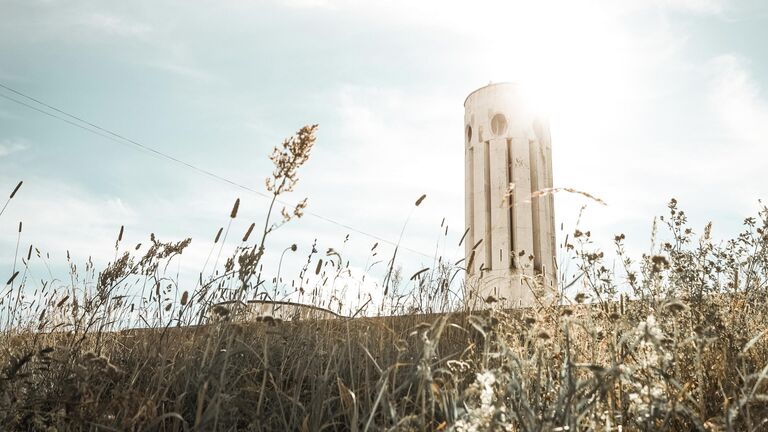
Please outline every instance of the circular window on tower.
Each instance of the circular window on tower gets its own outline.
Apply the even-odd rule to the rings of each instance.
[[[505,116],[500,113],[495,114],[491,120],[491,128],[494,135],[502,135],[506,132],[507,128],[507,121]]]
[[[467,142],[470,142],[472,137],[472,129],[470,125],[467,125],[466,128],[466,138]]]

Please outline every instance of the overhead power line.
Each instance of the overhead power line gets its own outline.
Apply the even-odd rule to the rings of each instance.
[[[169,161],[208,177],[265,198],[272,200],[272,196],[260,191],[239,183],[201,167],[188,162],[146,145],[61,109],[6,85],[0,82],[0,87],[27,100],[54,112],[51,112],[34,105],[10,96],[0,93],[0,97],[50,117],[57,119],[70,125],[123,145],[128,144],[134,148],[151,154],[156,157]],[[304,211],[307,215],[356,233],[366,236],[380,242],[432,259],[433,256],[386,239],[377,235],[370,233],[312,211]],[[275,201],[287,207],[293,205],[281,200]]]

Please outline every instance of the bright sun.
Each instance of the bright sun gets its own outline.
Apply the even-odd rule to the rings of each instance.
[[[478,75],[496,81],[513,81],[521,84],[529,94],[529,100],[535,110],[558,117],[566,111],[571,116],[576,112],[610,122],[621,94],[631,87],[633,73],[632,48],[630,40],[604,7],[591,7],[580,1],[578,5],[567,3],[557,5],[558,13],[552,13],[552,6],[544,2],[531,2],[524,5],[501,3],[493,6],[500,11],[484,18],[492,20],[490,24],[482,26],[482,31],[469,37],[483,41],[484,48],[480,49]]]

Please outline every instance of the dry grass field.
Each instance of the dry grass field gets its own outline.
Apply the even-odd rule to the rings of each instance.
[[[0,429],[32,431],[83,430],[206,431],[210,430],[481,431],[669,430],[768,431],[768,207],[744,222],[743,234],[724,242],[711,239],[709,227],[699,234],[687,226],[686,216],[672,199],[664,216],[658,219],[658,254],[632,258],[624,254],[623,235],[616,235],[615,246],[624,268],[612,271],[587,232],[576,231],[561,241],[571,258],[581,290],[575,301],[510,311],[498,309],[491,298],[485,311],[468,312],[459,304],[444,304],[443,313],[419,314],[419,305],[432,304],[442,296],[455,269],[422,274],[402,309],[417,312],[408,316],[341,318],[289,321],[271,318],[245,319],[230,305],[254,297],[260,284],[260,263],[273,222],[267,218],[262,231],[250,229],[218,277],[188,288],[165,284],[164,265],[189,242],[165,243],[154,237],[142,253],[125,252],[103,269],[72,267],[72,282],[24,298],[25,270],[34,251],[21,251],[21,263],[3,290],[0,357]],[[296,184],[298,168],[308,159],[316,128],[311,125],[285,141],[272,155],[276,170],[266,186],[276,199]],[[127,294],[137,279],[145,282],[140,299],[133,302]],[[283,223],[302,215],[302,204],[283,212]]]

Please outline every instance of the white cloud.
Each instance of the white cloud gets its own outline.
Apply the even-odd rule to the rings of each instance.
[[[422,192],[429,195],[409,224],[404,243],[419,250],[432,251],[440,218],[446,215],[452,231],[463,232],[463,185],[462,100],[468,91],[491,80],[532,80],[555,98],[557,116],[553,120],[556,186],[572,186],[599,195],[611,204],[591,211],[590,228],[606,227],[604,233],[623,224],[645,222],[649,226],[653,215],[662,211],[669,194],[686,193],[683,205],[692,201],[715,208],[728,207],[736,196],[748,202],[766,191],[764,185],[745,185],[747,177],[756,178],[763,160],[755,156],[759,140],[768,135],[768,107],[745,61],[729,55],[712,62],[711,103],[722,124],[702,120],[701,134],[718,133],[721,125],[741,143],[698,152],[683,144],[698,131],[679,132],[656,124],[662,116],[678,115],[666,103],[688,98],[697,104],[703,95],[674,89],[701,76],[680,74],[679,70],[700,71],[699,65],[685,55],[686,34],[661,14],[645,13],[639,26],[625,24],[653,7],[672,14],[718,14],[727,10],[727,2],[715,0],[623,0],[615,3],[529,2],[477,2],[473,3],[384,1],[293,0],[288,7],[337,9],[354,19],[375,21],[377,30],[421,35],[424,31],[437,42],[435,51],[424,51],[424,63],[446,64],[446,70],[434,73],[434,81],[398,83],[380,75],[353,79],[386,83],[386,87],[346,85],[327,103],[338,115],[322,127],[320,142],[296,195],[309,196],[311,210],[394,241],[415,200]],[[170,198],[131,202],[127,214],[106,198],[78,192],[74,203],[57,196],[39,198],[23,213],[53,214],[50,228],[31,216],[28,222],[51,234],[51,247],[65,248],[82,238],[77,249],[91,254],[113,245],[116,230],[131,213],[139,220],[130,232],[145,239],[151,229],[165,239],[172,235],[193,235],[195,240],[182,264],[198,270],[210,250],[213,234],[226,217],[232,198],[217,186]],[[243,64],[213,65],[196,27],[191,8],[179,17],[162,11],[152,14],[154,28],[133,15],[88,14],[88,27],[78,31],[91,44],[96,34],[123,47],[137,41],[142,53],[120,59],[193,80],[209,80],[214,76],[195,66],[233,70]],[[271,244],[277,249],[293,241],[304,245],[313,238],[342,239],[345,230],[307,218],[281,231]],[[242,44],[250,41],[230,8],[210,16],[211,27],[233,24],[221,31],[242,31]],[[57,38],[64,38],[83,17],[66,15],[66,24],[43,26]],[[232,230],[240,235],[251,220],[261,220],[255,209],[249,218],[245,206],[261,202],[244,198],[243,211]],[[573,221],[582,200],[575,202],[558,207],[558,220]],[[323,136],[329,126],[340,139],[323,154]],[[362,260],[371,244],[353,233],[361,253],[353,255]],[[336,69],[354,71],[358,59],[344,57]],[[404,59],[381,52],[381,57],[396,64]],[[265,83],[255,81],[242,88],[244,94]],[[279,48],[284,41],[278,33],[269,44]],[[66,222],[83,229],[70,232],[60,226]],[[329,91],[318,73],[319,93]],[[698,113],[681,113],[681,119],[695,119]],[[68,191],[54,188],[55,195],[67,195]],[[257,187],[266,173],[255,175]],[[60,17],[48,10],[53,23]]]
[[[449,2],[438,0],[427,0],[415,2],[408,0],[279,0],[279,5],[291,8],[321,9],[351,12],[359,16],[396,22],[414,23],[421,27],[440,27],[461,32],[475,32],[478,28],[470,23],[482,23],[482,33],[489,35],[503,29],[512,30],[522,27],[538,26],[542,22],[548,22],[548,28],[553,29],[564,23],[568,26],[586,28],[582,18],[612,16],[652,9],[663,11],[704,15],[717,15],[727,10],[728,0],[623,0],[608,2],[597,0],[577,2],[558,0],[548,0],[521,2],[513,2],[493,0],[479,0],[471,2]]]
[[[126,16],[107,13],[94,13],[81,18],[86,27],[98,33],[135,40],[152,47],[147,52],[145,59],[136,62],[145,66],[188,79],[200,81],[209,81],[214,77],[211,73],[193,65],[190,59],[190,52],[187,45],[174,36],[175,27],[171,25],[158,31],[150,24],[138,21]]]
[[[662,7],[665,7],[673,10],[703,14],[721,14],[726,8],[727,4],[727,0],[656,0],[655,3]]]
[[[304,9],[324,8],[328,8],[332,9],[338,7],[340,2],[332,0],[284,0],[281,4],[291,8]]]
[[[325,186],[317,188],[319,194],[324,190],[342,190],[349,199],[341,201],[337,196],[332,198],[335,211],[355,220],[385,224],[390,228],[397,227],[404,222],[416,199],[424,192],[429,197],[414,215],[413,225],[439,223],[443,216],[462,215],[463,179],[463,143],[461,139],[462,108],[459,94],[455,100],[449,95],[407,92],[400,89],[348,86],[339,90],[337,102],[341,140],[331,163],[343,171],[344,176],[324,177]],[[321,174],[309,172],[306,177],[324,178]],[[452,220],[456,230],[460,232],[460,220]],[[363,200],[374,195],[376,200]]]
[[[152,27],[147,24],[131,21],[126,18],[115,15],[103,13],[94,13],[88,15],[83,18],[83,24],[97,31],[111,35],[123,37],[130,37],[143,38],[152,31]]]
[[[760,87],[751,74],[748,61],[733,54],[728,54],[714,58],[710,64],[712,71],[712,79],[710,83],[709,96],[711,107],[722,123],[728,130],[733,137],[739,140],[757,145],[763,149],[768,142],[768,102],[763,97]]]
[[[28,149],[29,147],[28,143],[24,140],[18,139],[0,139],[0,158],[10,155],[14,153],[20,152]],[[3,112],[0,112],[0,117],[2,117]]]
[[[25,179],[24,184],[8,207],[0,223],[0,244],[10,245],[15,244],[17,232],[16,228],[19,221],[23,222],[22,244],[32,244],[56,257],[57,264],[63,264],[63,257],[67,250],[82,259],[90,255],[102,261],[109,260],[120,225],[129,225],[136,222],[136,213],[119,198],[93,195],[78,188],[55,181],[36,178]],[[2,184],[15,184],[15,179],[3,179]],[[2,254],[4,261],[9,259],[8,254]],[[13,249],[4,248],[7,252]]]

